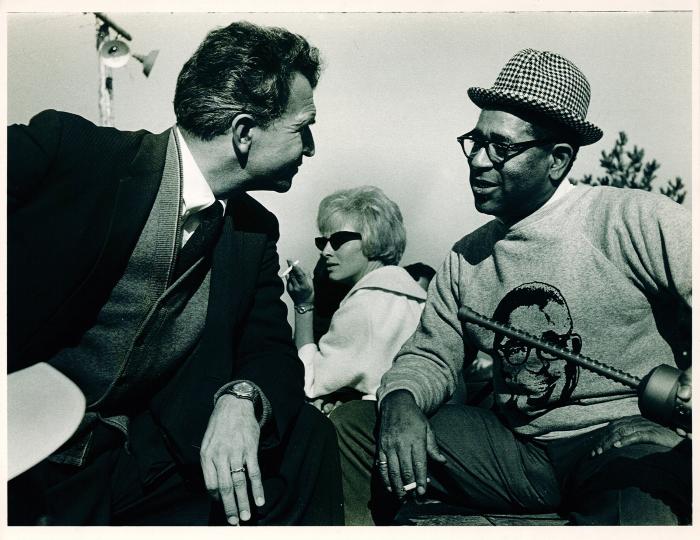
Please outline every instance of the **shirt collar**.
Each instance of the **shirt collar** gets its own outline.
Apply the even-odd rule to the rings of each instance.
[[[565,177],[560,183],[550,198],[540,207],[534,212],[529,215],[533,215],[538,213],[551,204],[567,195],[570,191],[574,189],[574,185],[567,179]],[[505,223],[502,219],[498,217],[494,218],[501,223]]]
[[[562,198],[572,190],[574,189],[574,185],[566,178],[561,181],[559,185],[553,194],[545,203],[540,209],[544,208],[556,201]]]
[[[178,127],[175,125],[175,132],[179,143],[182,167],[182,177],[183,181],[182,192],[182,202],[181,211],[183,219],[200,211],[212,205],[216,199],[209,185],[200,170],[187,144]],[[227,200],[221,199],[225,211]]]

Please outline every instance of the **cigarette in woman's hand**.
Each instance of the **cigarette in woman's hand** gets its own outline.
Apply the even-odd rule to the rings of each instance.
[[[294,260],[290,265],[280,276],[282,278],[286,277],[291,271],[294,266],[298,264],[299,264],[300,261],[298,260]]]

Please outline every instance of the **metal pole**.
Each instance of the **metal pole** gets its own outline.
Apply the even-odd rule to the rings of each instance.
[[[109,38],[109,25],[105,22],[99,26],[97,32],[96,47],[98,51],[99,85],[99,102],[100,124],[103,126],[114,126],[114,121],[111,104],[112,98],[112,70],[106,66],[99,55],[100,46]]]
[[[96,17],[103,22],[103,26],[110,28],[110,27],[120,36],[125,38],[126,40],[131,41],[132,39],[131,35],[116,23],[113,21],[102,12],[94,12]]]
[[[458,317],[460,321],[475,324],[492,331],[512,338],[568,361],[588,370],[637,390],[642,380],[633,375],[580,354],[574,354],[567,350],[549,343],[532,335],[508,325],[497,322],[480,314],[468,307],[464,306],[458,309]]]

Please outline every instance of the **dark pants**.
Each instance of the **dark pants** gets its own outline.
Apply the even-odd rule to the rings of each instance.
[[[439,446],[448,461],[444,465],[430,463],[429,496],[485,513],[516,513],[561,512],[577,524],[685,524],[691,521],[691,441],[686,441],[673,449],[649,444],[639,444],[611,450],[592,459],[589,455],[605,428],[567,439],[545,442],[517,437],[492,411],[460,405],[444,405],[430,420]],[[376,440],[376,404],[369,402],[351,402],[336,409],[330,416],[338,433],[345,498],[346,524],[386,523],[391,518],[386,516],[396,509],[396,502],[388,503],[386,491],[376,477],[373,465]]]
[[[104,432],[100,436],[104,449],[82,468],[45,462],[9,483],[9,525],[34,524],[39,513],[43,515],[39,523],[57,525],[193,525],[226,524],[221,503],[214,503],[205,490],[201,477],[194,482],[189,474],[182,475],[176,467],[170,468],[144,487],[135,456],[127,451],[119,438],[114,437],[111,444]],[[275,448],[261,451],[259,456],[266,502],[262,508],[252,507],[253,518],[247,523],[261,525],[343,525],[342,495],[336,436],[332,426],[323,415],[311,406],[304,406],[283,444]],[[45,498],[38,497],[35,490],[45,486]],[[40,512],[29,509],[25,505],[36,505]]]

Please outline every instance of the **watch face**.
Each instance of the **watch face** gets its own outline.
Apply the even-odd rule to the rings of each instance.
[[[248,397],[254,395],[254,389],[250,383],[244,382],[239,382],[233,386],[232,390],[238,395]]]

